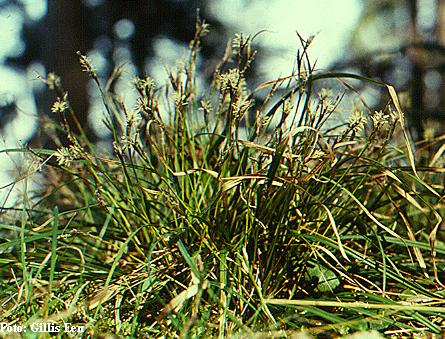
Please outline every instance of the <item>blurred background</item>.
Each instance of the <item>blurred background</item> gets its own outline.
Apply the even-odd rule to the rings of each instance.
[[[417,140],[442,132],[445,102],[445,0],[204,0],[0,0],[0,150],[27,145],[46,145],[45,135],[36,133],[44,115],[55,118],[49,110],[56,97],[48,91],[43,80],[52,71],[61,77],[64,88],[68,90],[70,101],[85,130],[98,142],[110,137],[102,122],[103,111],[97,90],[80,67],[76,51],[80,51],[89,57],[104,84],[115,66],[123,66],[123,76],[114,86],[114,90],[130,102],[135,94],[131,90],[130,79],[136,75],[149,75],[159,82],[166,78],[166,69],[174,65],[185,53],[189,41],[193,38],[197,13],[210,24],[210,33],[204,40],[198,66],[205,81],[224,54],[227,43],[238,31],[253,34],[263,31],[255,40],[259,52],[255,66],[250,75],[251,88],[265,81],[291,74],[299,42],[296,31],[305,38],[316,35],[309,53],[319,70],[337,70],[353,72],[382,80],[395,86],[402,99],[413,138]],[[353,83],[370,105],[378,108],[388,100],[379,89],[365,84]],[[5,173],[0,179],[0,187],[10,181],[17,161],[11,153],[1,153],[0,158],[0,172]]]

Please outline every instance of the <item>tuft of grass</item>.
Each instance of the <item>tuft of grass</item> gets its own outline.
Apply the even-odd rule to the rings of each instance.
[[[44,179],[40,190],[27,192],[19,206],[5,210],[0,221],[1,242],[0,317],[4,323],[29,325],[40,322],[69,323],[85,327],[84,337],[102,335],[146,337],[278,337],[299,335],[334,336],[374,330],[387,335],[406,335],[443,332],[445,311],[442,279],[445,250],[443,238],[438,237],[443,215],[443,147],[439,147],[428,166],[416,163],[417,154],[406,133],[403,115],[394,88],[353,74],[316,72],[307,54],[311,39],[302,43],[293,74],[252,88],[245,76],[255,55],[251,36],[237,35],[224,62],[217,68],[207,91],[199,90],[196,62],[202,36],[207,32],[207,24],[198,22],[188,58],[168,73],[168,83],[159,87],[150,77],[134,79],[138,97],[134,107],[126,107],[107,85],[103,86],[87,58],[80,55],[81,66],[98,85],[106,114],[105,122],[112,134],[112,150],[102,149],[90,142],[82,132],[75,136],[65,117],[73,114],[67,94],[53,75],[47,81],[59,96],[51,111],[62,116],[62,126],[53,126],[52,136],[63,131],[69,143],[54,150],[40,149],[14,150],[33,155]],[[341,99],[352,90],[347,78],[375,83],[388,89],[388,104],[374,113],[360,97],[350,108]],[[327,84],[334,84],[332,91],[322,87]],[[441,137],[429,142],[439,144]]]

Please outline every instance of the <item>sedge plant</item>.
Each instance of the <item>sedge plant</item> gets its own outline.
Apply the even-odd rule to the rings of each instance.
[[[81,66],[98,85],[112,138],[108,151],[92,143],[83,132],[74,134],[65,117],[75,114],[58,78],[51,74],[46,80],[59,96],[51,111],[61,116],[62,124],[51,129],[56,145],[58,133],[63,133],[69,142],[54,149],[21,149],[36,160],[44,183],[39,190],[27,191],[25,176],[23,200],[1,216],[1,268],[0,317],[4,323],[67,322],[85,327],[84,337],[105,334],[139,337],[286,337],[304,333],[314,336],[334,336],[372,330],[388,335],[442,334],[445,316],[443,278],[445,248],[439,232],[443,215],[443,150],[440,146],[427,165],[418,166],[417,155],[406,131],[403,113],[393,87],[355,75],[317,72],[308,56],[309,41],[302,39],[293,74],[252,88],[246,75],[255,56],[252,44],[254,37],[238,34],[208,86],[199,85],[197,61],[202,36],[207,32],[207,24],[198,21],[188,58],[168,73],[166,85],[158,86],[149,76],[133,80],[138,97],[133,107],[127,107],[108,84],[121,75],[118,69],[104,87],[87,57],[80,55]],[[376,113],[360,100],[347,107],[341,99],[351,88],[347,81],[352,78],[387,90],[388,104]],[[335,89],[325,89],[323,84],[337,82]]]

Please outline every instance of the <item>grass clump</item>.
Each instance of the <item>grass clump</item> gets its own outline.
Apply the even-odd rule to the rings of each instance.
[[[393,89],[388,85],[389,104],[378,112],[371,112],[364,102],[355,105],[344,123],[339,116],[342,97],[318,86],[324,81],[336,81],[350,89],[344,78],[366,79],[347,74],[316,73],[307,55],[308,42],[302,39],[294,74],[249,90],[246,74],[254,56],[250,36],[240,35],[234,39],[232,52],[215,72],[210,88],[205,94],[198,90],[196,63],[200,38],[206,31],[206,24],[198,24],[195,40],[191,43],[189,58],[168,75],[168,83],[158,88],[149,77],[134,80],[139,97],[134,108],[128,108],[107,86],[103,88],[87,58],[80,56],[83,68],[98,84],[107,114],[106,123],[114,138],[110,152],[91,144],[83,134],[74,135],[67,123],[61,127],[70,143],[55,150],[35,149],[29,151],[41,161],[45,189],[25,195],[21,206],[4,214],[0,226],[6,236],[0,245],[3,256],[0,300],[2,321],[27,325],[37,322],[71,323],[86,326],[84,336],[110,333],[118,336],[169,337],[293,336],[303,330],[312,335],[332,336],[368,330],[389,334],[442,333],[444,322],[442,273],[445,248],[436,235],[443,218],[443,173],[437,153],[430,165],[416,168],[415,157],[404,128],[403,116]],[[54,114],[72,114],[68,98],[56,80],[51,82],[60,97],[53,107]]]

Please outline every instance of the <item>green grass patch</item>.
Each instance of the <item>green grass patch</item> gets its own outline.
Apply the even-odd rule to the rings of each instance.
[[[102,334],[141,337],[284,337],[304,333],[316,336],[334,336],[374,330],[386,335],[441,334],[445,325],[443,278],[445,248],[440,234],[443,212],[443,161],[437,152],[421,164],[405,129],[404,117],[393,87],[351,74],[317,72],[306,54],[310,43],[302,39],[294,74],[251,88],[246,75],[255,55],[251,45],[254,38],[240,34],[233,41],[232,48],[216,71],[209,86],[199,86],[196,61],[206,24],[197,24],[196,39],[191,43],[189,57],[168,73],[168,83],[158,86],[148,77],[133,81],[138,97],[134,107],[126,107],[108,84],[103,87],[88,59],[80,55],[82,67],[96,82],[102,96],[107,125],[113,136],[112,150],[100,149],[81,133],[75,136],[68,125],[54,126],[54,135],[64,132],[70,143],[53,150],[29,149],[15,150],[33,156],[44,178],[41,190],[26,192],[27,175],[23,178],[25,195],[17,208],[6,209],[0,220],[1,244],[1,322],[28,325],[39,322],[69,323],[85,327],[84,337]],[[348,83],[349,79],[369,82],[388,90],[388,104],[377,112],[370,110]],[[52,75],[47,81],[60,97],[51,109],[63,119],[73,113],[67,95]],[[357,96],[350,106],[341,99],[346,93]]]

